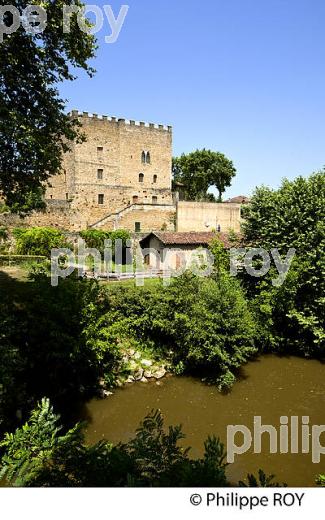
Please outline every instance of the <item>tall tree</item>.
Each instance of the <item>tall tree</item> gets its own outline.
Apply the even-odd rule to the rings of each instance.
[[[324,318],[325,314],[325,185],[325,169],[306,178],[299,177],[292,181],[285,180],[277,191],[264,187],[257,188],[249,205],[245,208],[246,218],[243,227],[247,243],[269,250],[276,248],[284,260],[290,248],[295,248],[295,258],[291,265],[289,273],[281,287],[274,287],[271,282],[274,276],[272,269],[264,279],[246,278],[249,287],[256,295],[255,303],[264,325],[269,323],[270,336],[267,340],[286,351],[291,348],[306,355],[324,356],[325,346]],[[267,342],[263,337],[264,346]]]
[[[219,194],[218,201],[221,202],[223,194],[226,188],[230,186],[233,178],[237,173],[232,161],[228,159],[225,155],[219,152],[214,152],[210,150],[202,149],[204,150],[197,150],[187,155],[183,154],[179,157],[173,159],[173,175],[175,181],[184,184],[186,196],[189,200],[215,200],[214,196],[208,193],[209,187],[215,187]]]
[[[65,101],[59,96],[58,85],[62,80],[71,81],[75,78],[71,69],[82,68],[91,76],[94,71],[88,64],[88,60],[94,57],[96,46],[94,36],[80,29],[76,13],[71,16],[69,33],[63,32],[63,6],[74,5],[81,8],[83,4],[78,0],[42,0],[7,0],[6,5],[15,6],[20,12],[28,6],[41,4],[47,13],[47,24],[44,31],[33,34],[26,32],[24,27],[20,26],[14,33],[3,35],[3,40],[0,44],[0,193],[12,209],[26,208],[26,200],[30,200],[32,193],[37,193],[51,175],[56,174],[60,169],[63,153],[69,149],[69,142],[82,139],[78,122],[71,119],[65,112]],[[9,27],[12,23],[12,16],[7,11],[4,16],[4,24]]]

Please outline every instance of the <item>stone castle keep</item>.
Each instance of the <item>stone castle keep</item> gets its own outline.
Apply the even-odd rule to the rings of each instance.
[[[47,209],[43,212],[34,212],[19,225],[44,226],[57,227],[68,231],[75,232],[89,228],[106,230],[126,229],[132,232],[171,231],[189,232],[194,231],[206,232],[215,230],[225,232],[231,229],[237,232],[240,230],[241,214],[241,203],[207,203],[181,201],[178,193],[172,191],[172,127],[110,117],[72,111],[71,117],[78,118],[82,125],[82,130],[86,137],[86,141],[80,144],[74,143],[70,152],[65,155],[61,173],[51,178],[45,194]],[[17,225],[16,221],[8,224]]]
[[[106,117],[91,116],[87,113],[80,114],[75,110],[71,115],[80,119],[87,141],[81,144],[74,144],[71,152],[64,157],[63,173],[51,179],[51,184],[46,193],[46,198],[50,204],[54,201],[66,201],[70,206],[70,227],[76,230],[89,228],[112,229],[123,228],[132,231],[146,231],[152,229],[174,229],[175,206],[173,201],[171,172],[172,168],[172,128],[161,125],[157,125]]]

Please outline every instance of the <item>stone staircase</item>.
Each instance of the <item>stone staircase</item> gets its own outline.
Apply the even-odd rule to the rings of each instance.
[[[111,213],[99,220],[89,226],[90,229],[99,229],[107,225],[111,224],[113,229],[117,229],[124,226],[120,226],[121,220],[125,218],[129,214],[136,211],[149,211],[153,210],[170,211],[174,210],[174,205],[170,204],[161,204],[139,203],[134,203],[116,212]]]

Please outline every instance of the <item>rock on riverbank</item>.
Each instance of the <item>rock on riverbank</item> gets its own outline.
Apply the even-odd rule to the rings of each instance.
[[[159,361],[151,359],[147,359],[141,352],[134,349],[123,351],[123,355],[122,359],[125,376],[118,376],[115,386],[120,387],[138,382],[146,383],[152,381],[157,381],[157,383],[168,374],[168,363],[165,361]],[[106,398],[113,394],[106,388],[102,380],[101,385],[102,389],[101,394],[102,398]]]

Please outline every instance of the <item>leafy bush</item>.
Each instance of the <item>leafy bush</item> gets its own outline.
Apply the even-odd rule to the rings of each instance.
[[[22,255],[33,255],[44,256],[48,258],[51,256],[51,250],[54,248],[68,248],[69,245],[63,233],[59,230],[45,227],[37,227],[33,228],[17,228],[12,232],[16,240],[16,253]]]
[[[93,229],[89,229],[89,230],[82,231],[79,233],[81,238],[85,241],[87,247],[90,248],[97,249],[102,255],[104,252],[104,242],[110,238],[110,232],[102,231]]]
[[[5,204],[4,203],[0,203],[0,214],[6,213],[10,212],[10,208]]]
[[[245,277],[245,282],[252,298],[256,313],[260,320],[261,344],[265,347],[277,348],[320,357],[325,354],[324,318],[325,314],[325,202],[325,170],[306,178],[299,177],[293,181],[285,180],[279,190],[274,190],[264,187],[257,189],[246,211],[246,221],[244,228],[246,241],[256,247],[262,247],[269,250],[276,247],[284,258],[290,248],[296,248],[296,256],[289,273],[282,287],[278,288],[272,286],[273,270],[263,279]]]
[[[166,353],[172,348],[171,361],[178,371],[180,366],[185,371],[195,374],[207,374],[219,384],[220,388],[231,386],[235,379],[234,372],[256,352],[254,344],[255,327],[252,315],[249,310],[239,283],[225,273],[217,280],[199,278],[186,274],[176,279],[170,287],[164,288],[162,285],[154,290],[121,288],[107,292],[107,311],[101,318],[99,326],[104,330],[114,332],[117,336],[132,335],[144,345],[150,346],[154,350]]]
[[[224,446],[217,437],[209,437],[204,444],[203,458],[193,459],[189,457],[190,448],[184,448],[178,443],[185,438],[180,426],[165,428],[162,414],[158,411],[152,411],[142,422],[136,432],[135,437],[125,444],[112,445],[105,440],[91,446],[86,446],[82,424],[78,424],[66,431],[61,425],[59,416],[55,415],[48,399],[43,399],[32,413],[27,423],[12,434],[7,433],[0,444],[3,454],[0,465],[0,479],[5,478],[8,484],[15,486],[34,487],[160,487],[224,487],[230,485],[226,477],[226,454]],[[260,469],[258,479],[252,475],[247,475],[248,487],[279,487],[280,485],[273,482],[273,475],[268,476]],[[238,486],[247,486],[245,482],[240,482]]]
[[[258,477],[252,474],[248,474],[247,477],[247,484],[244,480],[239,482],[239,487],[251,487],[255,488],[260,487],[266,488],[275,487],[286,487],[285,483],[280,484],[280,483],[274,481],[275,475],[266,475],[263,470],[260,469],[258,472]]]
[[[100,293],[96,283],[76,279],[72,276],[59,282],[58,287],[52,287],[44,267],[31,275],[34,281],[32,284],[25,284],[23,291],[19,290],[19,300],[13,299],[10,294],[4,294],[0,312],[0,321],[7,326],[1,328],[0,357],[0,373],[2,388],[0,394],[0,433],[17,423],[16,411],[21,410],[23,418],[44,394],[48,395],[60,412],[69,417],[77,402],[82,398],[95,395],[99,387],[98,383],[105,370],[111,373],[115,362],[115,351],[108,342],[100,344],[91,336],[92,324],[98,320],[101,309],[99,297]],[[12,404],[8,407],[8,395]]]
[[[55,415],[48,399],[44,399],[32,413],[28,422],[13,434],[7,434],[1,443],[0,447],[4,452],[1,462],[0,478],[6,478],[7,482],[15,486],[36,487],[85,486],[89,487],[112,486],[223,486],[227,484],[225,473],[226,464],[224,447],[217,438],[209,438],[205,444],[205,453],[203,459],[191,460],[188,455],[190,449],[183,449],[178,443],[184,437],[180,426],[172,427],[165,434],[163,418],[160,412],[153,412],[147,416],[137,431],[135,438],[126,444],[120,444],[114,447],[105,440],[89,448],[85,445],[82,425],[78,424],[64,434],[59,421],[59,416]]]
[[[45,196],[45,191],[44,187],[40,187],[32,190],[24,194],[21,193],[18,201],[10,206],[10,211],[13,213],[18,213],[22,215],[27,214],[33,211],[41,211],[46,209]]]
[[[127,242],[130,238],[130,234],[127,230],[104,231],[92,229],[87,230],[80,232],[81,239],[85,240],[87,248],[92,248],[97,249],[103,256],[105,245],[105,240],[112,240],[112,257],[115,261],[115,245],[117,240],[122,240],[122,262],[125,263],[125,251]]]

